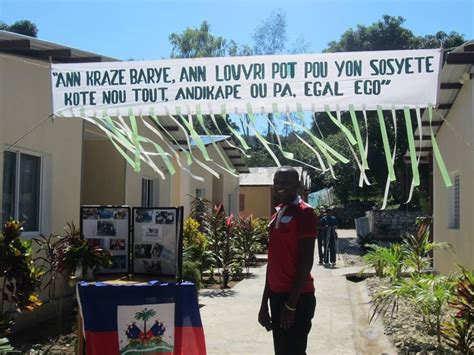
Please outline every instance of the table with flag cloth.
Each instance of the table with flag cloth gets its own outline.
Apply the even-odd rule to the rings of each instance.
[[[189,282],[175,283],[161,283],[157,280],[143,283],[135,283],[123,282],[116,283],[102,282],[82,282],[77,285],[77,293],[79,308],[83,323],[82,330],[86,340],[87,355],[146,354],[206,354],[204,333],[200,316],[195,284]]]

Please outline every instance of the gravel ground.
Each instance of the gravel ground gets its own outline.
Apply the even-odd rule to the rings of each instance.
[[[441,348],[437,348],[437,337],[435,333],[429,330],[423,321],[423,317],[413,305],[403,299],[399,304],[398,311],[392,316],[389,315],[382,317],[385,332],[401,354],[455,354],[442,342]],[[357,238],[339,238],[339,250],[344,260],[345,266],[364,266],[365,264],[362,258],[362,252],[357,242]],[[372,296],[380,286],[388,284],[388,280],[371,277],[366,279],[369,295]],[[383,242],[381,246],[388,246],[390,242]]]
[[[442,343],[441,347],[437,347],[437,337],[435,333],[429,330],[423,321],[423,318],[419,311],[410,303],[404,300],[400,300],[398,310],[392,315],[388,314],[382,317],[385,329],[385,333],[389,336],[394,345],[398,348],[401,354],[453,354],[446,345]],[[366,280],[369,293],[371,296],[383,285],[388,285],[388,280],[371,277]]]

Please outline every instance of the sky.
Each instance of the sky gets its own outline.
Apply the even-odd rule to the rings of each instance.
[[[39,30],[37,38],[119,59],[151,60],[169,58],[172,49],[168,37],[173,32],[179,33],[190,27],[196,29],[205,19],[211,24],[211,34],[234,40],[240,44],[252,45],[252,33],[274,10],[282,10],[287,20],[287,47],[291,48],[301,35],[310,44],[309,52],[320,53],[331,40],[338,40],[343,32],[360,24],[367,26],[381,19],[382,15],[401,16],[406,19],[405,26],[418,35],[433,34],[441,29],[446,32],[455,31],[464,34],[466,39],[474,39],[474,0],[400,0],[396,1],[380,0],[311,0],[173,0],[0,0],[0,21],[11,24],[18,20],[27,19],[36,24]]]

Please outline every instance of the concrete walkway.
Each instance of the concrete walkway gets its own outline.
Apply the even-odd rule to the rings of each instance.
[[[253,354],[257,355],[273,354],[272,334],[267,332],[257,323],[257,316],[260,304],[262,291],[264,286],[266,265],[264,267],[252,270],[253,274],[252,278],[241,281],[234,288],[225,291],[215,290],[201,290],[200,295],[200,303],[204,305],[201,309],[201,315],[206,338],[208,354],[214,355],[233,354]],[[319,258],[316,255],[312,273],[315,278],[317,304],[313,327],[309,336],[307,354],[357,354],[362,352],[357,350],[354,334],[353,315],[351,311],[351,302],[344,271],[342,257],[336,269],[327,269],[317,263]],[[355,237],[355,230],[339,231],[340,238]]]

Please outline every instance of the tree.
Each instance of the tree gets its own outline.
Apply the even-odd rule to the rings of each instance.
[[[11,25],[8,25],[3,22],[0,22],[0,30],[2,30],[16,33],[21,34],[32,37],[37,37],[38,29],[36,25],[30,21],[28,20],[20,20]]]
[[[145,334],[147,333],[146,322],[156,315],[156,311],[153,311],[155,310],[145,308],[145,309],[135,314],[135,319],[140,320],[142,320],[144,323],[144,328],[143,333]]]
[[[405,19],[401,17],[393,17],[385,14],[382,19],[369,26],[358,25],[356,30],[350,29],[344,32],[339,40],[330,42],[324,52],[394,50],[444,47],[449,48],[455,47],[465,42],[464,37],[456,32],[447,33],[440,31],[433,35],[415,36],[412,31],[403,26]],[[371,194],[377,191],[379,196],[383,196],[387,174],[384,151],[380,149],[381,135],[377,117],[375,112],[367,112],[369,124],[367,128],[369,136],[368,160],[370,168],[368,175],[376,190],[371,189]],[[397,112],[397,124],[398,128],[395,170],[397,177],[397,181],[392,188],[394,192],[395,202],[400,203],[406,200],[411,178],[403,159],[408,146],[403,113]],[[327,118],[325,113],[316,113],[315,118],[317,125],[313,122],[312,131],[319,136],[323,135],[325,139],[329,139],[334,135],[340,135],[339,129]],[[352,182],[347,180],[349,176],[355,176],[357,168],[355,165],[346,164],[337,168],[337,174],[342,177],[337,182],[336,194],[347,197],[347,192],[351,190]],[[392,118],[388,116],[384,118],[388,130],[390,142],[394,140]],[[350,122],[346,112],[342,117],[343,121]],[[362,128],[365,124],[359,116],[359,124]],[[413,125],[416,129],[415,115],[412,114]],[[422,188],[418,194],[427,194]],[[342,190],[340,195],[337,190]],[[427,177],[421,176],[422,180]],[[415,200],[419,197],[415,196]]]
[[[240,47],[235,41],[228,41],[222,37],[212,35],[210,32],[210,26],[207,21],[203,21],[199,28],[194,29],[188,28],[180,34],[176,33],[170,33],[169,40],[173,47],[171,54],[171,58],[189,58],[212,57],[216,57],[242,55],[249,55],[249,50],[248,46],[244,46]]]
[[[255,31],[252,36],[254,41],[254,53],[258,55],[272,55],[284,52],[286,39],[286,16],[280,9],[279,11],[275,11],[266,19],[262,23]]]

